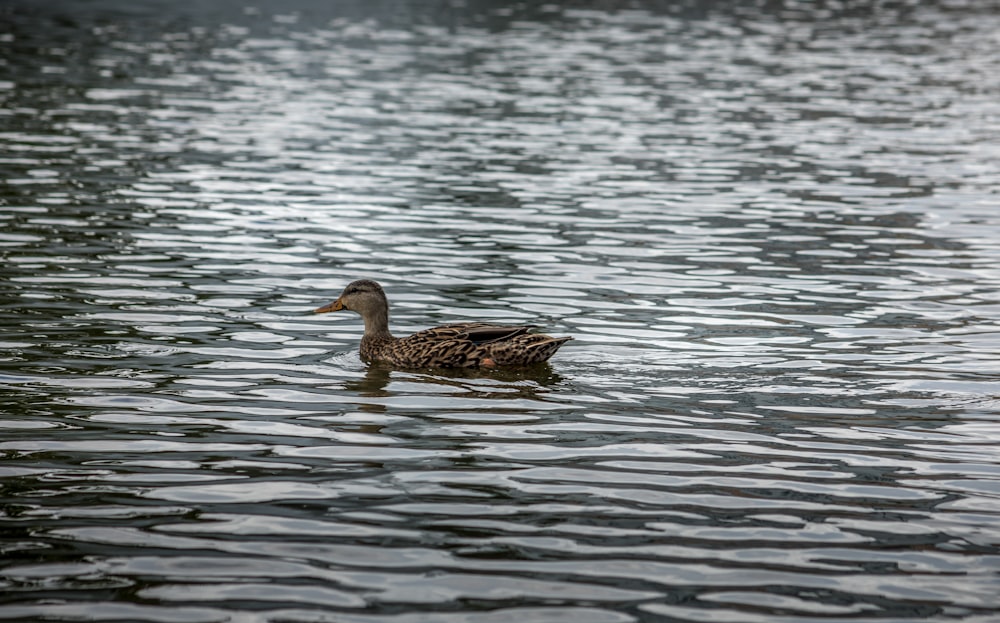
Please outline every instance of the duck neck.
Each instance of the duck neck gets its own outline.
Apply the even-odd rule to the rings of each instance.
[[[388,313],[387,307],[372,310],[363,316],[365,327],[364,338],[383,340],[393,338],[389,330]]]

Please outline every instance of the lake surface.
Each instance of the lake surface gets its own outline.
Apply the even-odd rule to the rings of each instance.
[[[445,623],[809,622],[1000,621],[1000,4],[970,0],[846,7],[838,3],[577,3],[527,6],[501,3],[10,1],[0,5],[0,503],[0,619],[22,621]],[[362,324],[354,314],[312,315],[352,279],[377,278],[390,295],[395,333],[470,319],[535,324],[550,334],[574,337],[545,368],[494,372],[370,369],[357,356]]]

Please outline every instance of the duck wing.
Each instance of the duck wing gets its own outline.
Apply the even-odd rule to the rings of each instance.
[[[495,325],[487,323],[460,323],[436,327],[418,332],[404,339],[408,342],[416,343],[421,342],[454,341],[470,342],[476,345],[480,345],[505,341],[524,334],[533,328],[532,326]]]

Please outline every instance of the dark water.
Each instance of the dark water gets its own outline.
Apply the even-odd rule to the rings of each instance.
[[[1,619],[183,622],[626,622],[999,621],[1000,590],[1000,4],[974,1],[846,6],[834,3],[592,4],[250,3],[137,3],[106,1],[0,3],[0,254]],[[357,317],[309,315],[359,276],[379,279],[389,291],[397,333],[466,319],[529,323],[576,338],[542,370],[476,373],[366,369],[356,354],[361,328]]]

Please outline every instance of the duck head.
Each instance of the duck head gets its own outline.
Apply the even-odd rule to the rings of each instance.
[[[339,311],[344,309],[356,312],[365,318],[370,317],[377,313],[384,313],[388,305],[384,291],[377,282],[363,279],[355,281],[346,286],[344,290],[336,300],[315,310],[314,313],[323,313]]]

